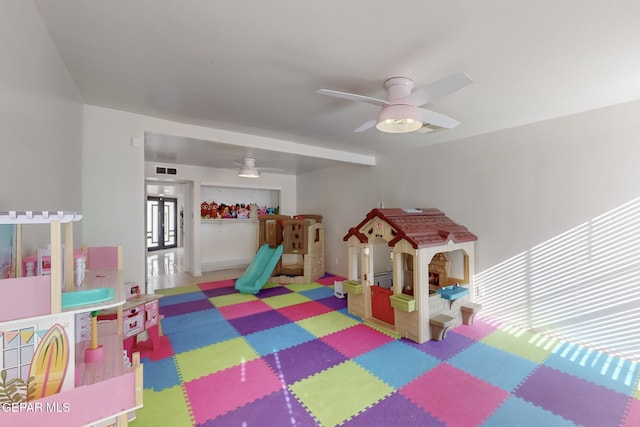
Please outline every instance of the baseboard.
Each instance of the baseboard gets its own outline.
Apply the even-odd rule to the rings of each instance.
[[[205,262],[201,263],[201,272],[207,272],[221,270],[239,268],[246,268],[251,263],[252,259],[232,259],[230,260],[217,261]]]

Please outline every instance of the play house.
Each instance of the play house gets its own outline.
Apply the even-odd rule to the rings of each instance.
[[[440,340],[444,339],[448,330],[464,323],[469,325],[482,306],[473,302],[475,291],[472,280],[474,267],[474,243],[478,238],[466,228],[454,222],[437,209],[372,209],[357,226],[350,229],[344,238],[348,246],[348,280],[342,284],[348,295],[348,309],[350,313],[416,342],[423,343],[431,339]],[[390,271],[384,268],[390,264]]]
[[[311,283],[325,274],[324,247],[324,232],[321,215],[305,214],[291,217],[284,215],[260,215],[257,236],[257,249],[266,243],[273,247],[283,244],[282,256],[276,265],[270,281],[277,283]]]

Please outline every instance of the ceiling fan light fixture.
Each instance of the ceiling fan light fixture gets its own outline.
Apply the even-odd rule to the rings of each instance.
[[[241,168],[238,174],[238,176],[246,178],[259,178],[261,174],[261,173],[258,169],[247,167],[246,166]]]
[[[406,104],[391,104],[383,107],[378,115],[376,127],[379,131],[390,133],[406,133],[413,132],[420,129],[423,125],[419,109],[414,106]]]
[[[251,157],[244,157],[242,166],[239,171],[238,176],[248,178],[259,178],[261,174],[260,170],[256,168],[255,163],[255,158]]]

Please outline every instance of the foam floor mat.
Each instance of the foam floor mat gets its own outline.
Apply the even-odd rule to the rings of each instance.
[[[418,344],[370,326],[346,311],[346,299],[334,298],[332,283],[340,277],[326,276],[314,283],[286,285],[269,283],[256,295],[239,294],[230,280],[165,290],[160,302],[164,335],[159,351],[143,353],[144,375],[144,406],[131,424],[135,427],[148,426],[363,426],[535,426],[640,427],[639,373],[637,363],[577,345],[535,335],[530,332],[484,319],[478,314],[472,325],[462,325],[449,331],[444,340]]]

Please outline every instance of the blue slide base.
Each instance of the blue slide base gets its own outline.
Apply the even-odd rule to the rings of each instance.
[[[271,276],[275,267],[282,255],[284,249],[282,244],[274,248],[271,247],[267,244],[263,244],[259,249],[251,263],[241,277],[236,280],[235,289],[244,294],[257,294],[266,283]]]

